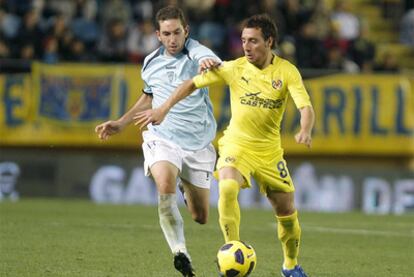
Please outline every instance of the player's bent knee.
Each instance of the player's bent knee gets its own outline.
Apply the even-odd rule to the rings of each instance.
[[[220,197],[222,197],[225,199],[231,200],[236,199],[239,191],[239,185],[236,180],[230,179],[226,179],[219,182],[219,191]]]
[[[175,193],[175,184],[172,183],[167,181],[160,181],[158,182],[157,183],[157,187],[160,194],[170,194]]]
[[[277,210],[277,216],[289,216],[293,214],[294,212],[295,214],[296,209],[293,207],[278,207]]]

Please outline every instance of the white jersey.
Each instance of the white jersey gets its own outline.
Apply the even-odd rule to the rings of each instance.
[[[166,55],[164,46],[162,46],[147,56],[143,63],[141,75],[145,85],[143,92],[153,96],[152,107],[156,108],[162,105],[170,96],[178,86],[182,84],[185,80],[192,79],[197,73],[200,62],[204,59],[209,58],[220,60],[212,51],[195,40],[191,39],[186,39],[183,51],[175,56]],[[191,95],[190,95],[175,105],[169,112],[163,122],[159,125],[149,125],[147,128],[157,136],[171,141],[178,145],[183,149],[188,150],[199,150],[205,148],[214,139],[217,125],[214,117],[211,103],[208,94],[208,88],[196,89]]]

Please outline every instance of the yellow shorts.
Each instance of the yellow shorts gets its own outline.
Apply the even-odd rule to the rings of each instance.
[[[224,167],[234,167],[241,173],[245,180],[245,184],[241,187],[246,188],[251,187],[251,177],[253,177],[259,186],[261,193],[266,194],[267,191],[293,192],[295,190],[286,162],[283,157],[283,149],[270,158],[263,158],[267,155],[262,155],[233,144],[223,144],[219,146],[219,158],[216,167],[217,171],[215,173],[216,178],[220,169]]]

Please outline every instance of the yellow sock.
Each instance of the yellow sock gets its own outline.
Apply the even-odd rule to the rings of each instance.
[[[299,252],[299,248],[301,231],[296,210],[294,213],[288,216],[276,216],[278,224],[278,237],[281,242],[283,250],[284,260],[284,269],[293,269],[297,263],[297,259]]]
[[[240,240],[239,236],[240,214],[240,210],[238,200],[238,195],[240,188],[238,182],[232,179],[224,179],[219,182],[219,199],[218,204],[219,216],[219,220],[220,226],[226,242],[233,240]]]

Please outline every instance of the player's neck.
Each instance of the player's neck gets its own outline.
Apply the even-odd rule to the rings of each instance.
[[[266,67],[272,63],[273,57],[274,57],[272,52],[269,52],[266,56],[266,57],[263,62],[262,64],[259,64],[255,66],[262,70],[266,68]]]

